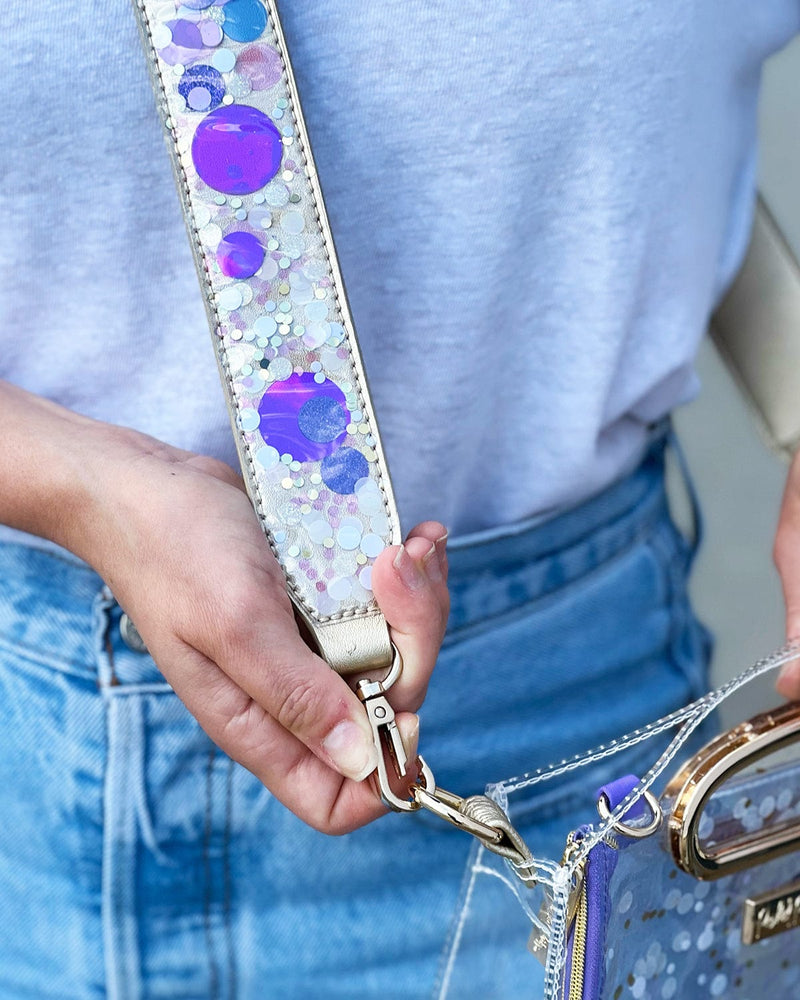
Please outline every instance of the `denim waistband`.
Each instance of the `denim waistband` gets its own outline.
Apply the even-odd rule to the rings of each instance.
[[[512,556],[519,560],[541,558],[551,551],[571,545],[597,528],[623,515],[636,506],[653,484],[663,479],[664,454],[668,446],[678,447],[671,422],[665,421],[655,426],[641,460],[631,472],[588,500],[552,516],[540,515],[521,521],[455,537],[448,541],[450,572],[470,572]]]
[[[629,474],[589,500],[548,519],[537,518],[452,539],[448,547],[451,611],[449,629],[451,636],[460,628],[499,614],[512,607],[557,591],[618,555],[647,534],[655,523],[670,515],[665,482],[665,453],[671,446],[676,452],[695,519],[694,539],[687,540],[687,559],[691,558],[699,533],[699,518],[694,491],[670,424],[662,424],[653,430],[651,441],[640,464]]]

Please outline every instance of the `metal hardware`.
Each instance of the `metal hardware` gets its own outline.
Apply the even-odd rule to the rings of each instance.
[[[663,814],[660,804],[648,789],[643,794],[645,800],[652,813],[652,819],[648,824],[641,826],[635,826],[625,823],[620,820],[614,820],[611,824],[611,829],[623,836],[633,839],[642,839],[650,836],[657,832],[661,825]],[[610,821],[612,813],[607,796],[603,793],[597,801],[598,813],[603,821]]]
[[[742,941],[743,945],[749,945],[800,926],[800,880],[779,889],[746,899],[743,908]]]
[[[582,1000],[585,969],[586,941],[588,926],[588,905],[585,875],[587,859],[584,857],[574,868],[567,909],[567,929],[574,928],[572,934],[571,971],[568,987],[568,1000]],[[569,865],[580,850],[583,837],[582,831],[574,831],[569,834],[561,862],[562,867]],[[546,947],[542,961],[546,962]]]
[[[432,792],[417,786],[413,791],[414,797],[420,806],[430,811],[442,819],[446,821],[483,841],[487,846],[494,845],[499,845],[503,837],[502,831],[480,821],[472,818],[461,809],[465,801],[462,797],[435,786]]]
[[[390,781],[387,758],[391,761],[396,778],[405,778],[408,772],[408,759],[396,723],[394,710],[385,695],[402,673],[402,659],[397,649],[393,645],[393,662],[388,672],[382,681],[364,679],[359,681],[356,687],[357,695],[364,705],[378,752],[377,781],[380,797],[386,806],[395,811],[415,811],[421,807],[409,787],[407,796],[403,799],[395,792]],[[422,780],[422,788],[432,792],[435,786],[432,774],[422,758],[417,756],[418,776],[413,787],[419,787],[417,783]]]
[[[571,964],[571,970],[568,993],[568,1000],[583,1000],[585,971],[586,949],[588,926],[588,902],[585,881],[582,880],[579,892],[579,898],[574,920],[573,942]]]
[[[403,663],[402,658],[396,646],[392,642],[391,646],[392,652],[392,661],[389,670],[380,683],[384,693],[390,689],[399,678],[402,672]]]
[[[458,828],[475,836],[488,850],[505,858],[513,865],[520,880],[531,889],[537,882],[533,869],[533,858],[529,849],[499,804],[487,796],[477,795],[465,798],[436,786],[433,790],[417,785],[411,789],[417,803]]]
[[[123,612],[120,619],[119,627],[122,640],[133,652],[142,653],[147,653],[148,651],[145,643],[133,622],[127,614]]]
[[[364,702],[378,752],[377,781],[380,797],[386,806],[395,811],[415,811],[421,807],[410,787],[407,798],[401,798],[392,788],[386,759],[388,755],[397,778],[405,778],[408,772],[408,759],[396,724],[394,711],[383,693],[368,693],[373,686],[380,686],[379,682],[360,682],[358,694]],[[416,759],[419,775],[416,781],[422,780],[424,789],[430,791],[435,787],[433,777],[422,757],[418,755]],[[413,788],[418,787],[415,781]]]
[[[758,716],[732,729],[711,742],[690,760],[668,785],[664,795],[674,800],[668,826],[670,847],[677,866],[700,879],[711,880],[767,861],[800,848],[800,824],[787,824],[736,839],[732,843],[718,845],[708,850],[701,846],[698,831],[704,808],[710,797],[723,782],[753,763],[800,740],[800,704],[795,702]]]
[[[533,858],[527,846],[511,823],[507,815],[498,804],[487,796],[478,795],[465,798],[436,786],[432,792],[420,786],[415,786],[412,791],[416,800],[420,805],[446,821],[479,839],[488,850],[505,858],[513,864],[520,880],[530,888],[537,883],[532,870]]]
[[[391,762],[395,777],[401,779],[408,775],[409,763],[395,719],[395,713],[385,694],[399,677],[402,670],[402,658],[394,646],[394,658],[388,673],[381,681],[363,679],[357,683],[356,692],[365,707],[378,751],[377,784],[380,796],[385,805],[395,811],[412,812],[424,808],[460,829],[478,838],[487,849],[506,858],[514,865],[521,880],[530,887],[535,884],[531,853],[501,807],[489,797],[481,795],[464,798],[436,786],[432,771],[421,756],[416,757],[417,777],[408,787],[408,796],[402,797],[392,788],[387,760]]]
[[[575,918],[581,897],[585,877],[586,863],[586,857],[576,864],[573,871],[567,910],[567,927],[571,926],[572,922]],[[572,863],[574,857],[579,853],[581,846],[581,840],[576,830],[569,834],[560,865],[563,868]]]

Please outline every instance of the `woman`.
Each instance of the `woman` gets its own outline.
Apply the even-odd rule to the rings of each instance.
[[[26,94],[26,127],[11,101],[3,117],[7,211],[26,236],[7,226],[4,355],[0,605],[4,823],[0,838],[0,889],[13,920],[0,935],[0,991],[5,996],[227,997],[520,996],[535,990],[536,966],[522,954],[526,927],[506,898],[478,914],[496,933],[461,934],[457,969],[450,932],[463,924],[460,885],[470,847],[465,836],[420,815],[384,817],[366,776],[376,759],[359,701],[300,640],[276,565],[241,488],[192,268],[130,10],[121,0],[108,0],[89,15],[76,3],[51,12],[11,6],[13,79]],[[685,597],[692,547],[671,522],[662,484],[667,414],[697,390],[691,361],[711,311],[736,270],[747,242],[753,199],[756,100],[761,62],[800,29],[798,0],[753,5],[682,0],[666,9],[562,3],[538,13],[521,6],[382,4],[371,10],[320,3],[281,11],[405,526],[419,524],[377,561],[371,584],[406,664],[392,698],[409,751],[418,743],[414,714],[425,697],[421,746],[441,785],[462,793],[583,749],[676,707],[704,689],[709,644]],[[514,819],[537,854],[554,854],[607,770],[523,803]],[[194,1],[176,10],[176,20],[234,25],[259,17],[256,0]],[[790,489],[781,527],[782,552],[795,551],[796,494]],[[797,575],[789,554],[781,562],[791,610]],[[221,72],[231,91],[248,83],[236,66]]]

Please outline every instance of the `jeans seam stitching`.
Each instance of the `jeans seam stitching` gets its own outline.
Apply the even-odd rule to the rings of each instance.
[[[204,824],[203,849],[203,861],[205,882],[203,919],[209,968],[209,1000],[219,1000],[219,975],[216,963],[211,916],[213,881],[210,849],[213,821],[212,797],[213,785],[213,772],[216,749],[212,746],[209,750],[206,771],[206,798]]]
[[[652,543],[654,548],[661,555],[666,593],[665,605],[669,608],[670,618],[670,630],[666,649],[669,660],[673,668],[685,681],[689,687],[693,699],[705,693],[695,689],[696,679],[687,672],[683,658],[679,653],[680,640],[686,629],[691,627],[691,606],[687,604],[686,582],[692,563],[687,563],[679,552],[671,553],[669,541],[659,536],[654,536]],[[678,536],[683,539],[682,533],[675,527]],[[676,564],[680,560],[680,569]]]
[[[43,655],[35,649],[19,642],[11,642],[0,634],[0,652],[11,656],[25,659],[32,665],[43,667],[61,674],[68,674],[82,680],[96,681],[96,672],[82,673],[72,667],[78,664],[86,666],[86,661],[69,661]]]
[[[231,900],[232,892],[231,867],[231,842],[233,795],[233,777],[235,765],[233,760],[229,758],[226,779],[225,814],[225,822],[223,844],[223,915],[228,975],[228,993],[231,1000],[235,1000],[236,994],[236,971],[231,918],[232,914]]]

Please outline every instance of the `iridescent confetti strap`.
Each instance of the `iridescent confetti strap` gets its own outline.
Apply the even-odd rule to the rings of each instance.
[[[380,552],[401,539],[392,491],[323,200],[275,3],[269,0],[133,0],[187,224],[247,488],[269,542],[285,572],[290,596],[330,665],[345,674],[392,663],[388,629],[371,593],[371,566]]]

